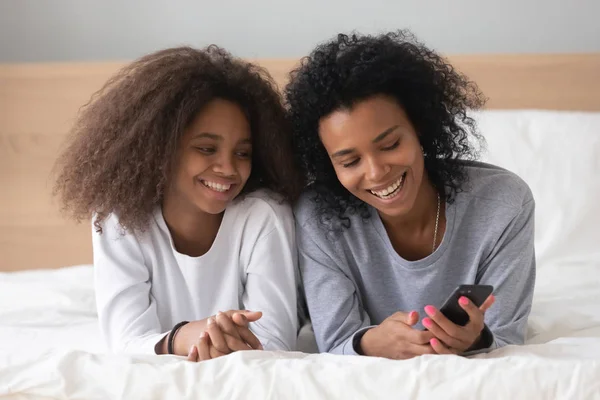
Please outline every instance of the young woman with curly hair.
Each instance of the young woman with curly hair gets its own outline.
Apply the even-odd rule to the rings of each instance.
[[[480,108],[485,100],[476,86],[435,53],[416,40],[409,32],[401,31],[376,36],[342,35],[317,47],[292,74],[285,93],[293,130],[295,155],[311,184],[295,209],[301,273],[311,319],[320,351],[341,354],[359,354],[401,359],[426,354],[465,354],[504,345],[523,343],[532,300],[535,275],[534,236],[534,202],[530,189],[519,177],[499,167],[475,162],[480,136],[467,110]],[[496,291],[478,308],[464,296],[458,301],[470,318],[465,327],[454,324],[436,308],[461,284],[492,284]]]
[[[188,356],[190,360],[203,360],[246,349],[295,350],[297,327],[296,271],[297,261],[293,216],[290,204],[302,190],[291,157],[291,143],[285,110],[272,79],[263,69],[235,58],[214,45],[201,50],[186,47],[163,50],[134,61],[113,77],[82,111],[73,129],[71,142],[58,163],[60,170],[55,189],[67,211],[78,220],[93,218],[93,244],[98,313],[102,332],[111,350],[132,353],[169,353]]]

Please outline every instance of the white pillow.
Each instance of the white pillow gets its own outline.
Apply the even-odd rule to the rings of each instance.
[[[526,110],[488,110],[474,114],[480,131],[487,141],[487,151],[482,152],[481,160],[503,167],[516,173],[529,184],[536,202],[536,252],[539,268],[547,264],[594,263],[600,268],[600,169],[600,113],[570,112]]]

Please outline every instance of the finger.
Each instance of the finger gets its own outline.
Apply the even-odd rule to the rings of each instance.
[[[210,317],[207,321],[206,330],[209,336],[213,347],[220,352],[225,354],[229,354],[230,352],[223,334],[219,326],[215,321],[214,317]]]
[[[404,324],[407,324],[409,319],[410,313],[400,312],[402,311],[397,311],[389,317],[388,318],[395,321],[400,322]]]
[[[219,311],[216,316],[216,321],[219,326],[221,330],[224,334],[232,336],[239,340],[240,338],[238,333],[238,329],[231,319],[231,317]]]
[[[428,304],[425,308],[426,314],[449,336],[462,342],[463,344],[468,346],[471,336],[470,331],[464,327],[455,324],[443,315],[443,313],[438,310],[434,307]]]
[[[482,313],[484,313],[494,304],[495,300],[495,296],[491,295],[490,295],[479,308]]]
[[[247,318],[244,314],[237,312],[232,314],[232,321],[237,325],[241,327],[248,327],[249,323],[248,319]]]
[[[241,327],[237,330],[240,334],[241,339],[246,343],[253,349],[258,350],[264,350],[264,349],[260,341],[249,328],[241,328]]]
[[[436,336],[428,330],[418,330],[413,328],[407,327],[409,329],[403,330],[400,334],[401,338],[406,341],[413,344],[424,345],[428,344],[430,340]]]
[[[209,350],[210,352],[210,357],[213,359],[225,356],[226,354],[217,350],[214,346],[210,346]]]
[[[198,353],[198,357],[197,357],[199,361],[203,361],[211,359],[210,352],[210,340],[208,335],[206,332],[202,332],[200,335],[197,348]]]
[[[243,313],[246,318],[247,318],[249,322],[254,322],[258,320],[263,316],[262,312],[258,311],[244,311]]]
[[[436,323],[428,317],[425,317],[422,322],[424,327],[426,327],[429,332],[439,340],[447,347],[461,349],[465,348],[466,344],[449,335]]]
[[[416,324],[419,320],[419,313],[415,311],[410,311],[412,312],[408,313],[406,320],[406,324],[410,326],[412,326]]]
[[[243,315],[247,318],[249,322],[254,322],[261,318],[262,316],[262,312],[258,311],[238,310],[229,310],[229,311],[225,313],[230,316],[231,316],[236,313],[242,314]]]
[[[196,362],[198,361],[198,347],[195,345],[193,345],[190,349],[190,350],[187,357],[187,361]]]
[[[406,343],[404,349],[404,354],[412,357],[427,354],[436,354],[435,350],[432,347],[429,343],[425,344],[420,344]]]
[[[469,317],[469,323],[465,327],[470,334],[468,342],[469,346],[472,345],[480,334],[484,327],[484,315],[478,307],[474,304],[466,297],[463,296],[459,298],[459,305],[468,313]]]
[[[443,344],[438,340],[438,339],[434,338],[430,340],[431,348],[438,354],[456,354]]]
[[[225,337],[227,344],[228,348],[232,351],[237,351],[252,350],[252,348],[249,344],[242,340],[229,335],[225,335]]]

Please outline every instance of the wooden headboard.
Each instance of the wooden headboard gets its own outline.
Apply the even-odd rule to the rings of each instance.
[[[0,271],[46,268],[91,263],[91,227],[89,223],[77,225],[62,218],[55,202],[49,195],[53,184],[50,173],[55,159],[79,107],[123,64],[119,63],[75,63],[71,64],[54,64],[0,65]],[[588,54],[528,55],[459,55],[448,57],[453,64],[477,83],[489,99],[488,108],[505,109],[529,108],[544,109],[600,111],[600,53]],[[288,72],[298,60],[253,60],[268,68],[280,85],[285,84]]]

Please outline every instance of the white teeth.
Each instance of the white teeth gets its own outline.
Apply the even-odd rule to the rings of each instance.
[[[213,182],[202,180],[202,183],[206,186],[216,191],[220,192],[224,192],[230,189],[231,185],[229,184],[221,184]]]
[[[375,195],[382,198],[387,198],[391,197],[390,194],[394,194],[397,190],[402,184],[405,177],[404,173],[400,179],[395,182],[386,188],[382,190],[378,191],[373,191],[371,190],[370,192]]]

